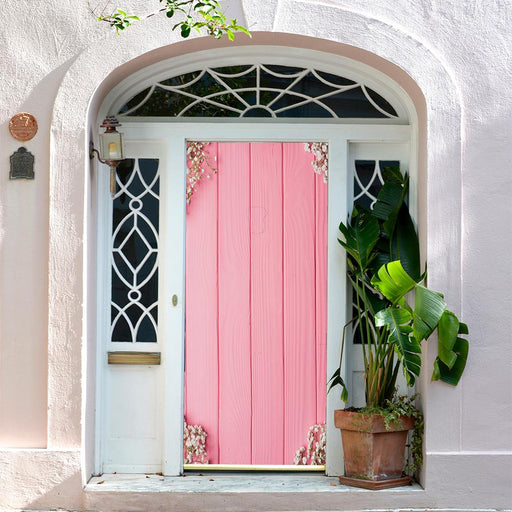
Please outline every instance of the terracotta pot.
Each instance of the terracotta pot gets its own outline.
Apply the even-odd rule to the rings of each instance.
[[[341,430],[344,454],[345,476],[340,478],[340,483],[371,489],[387,488],[410,484],[411,478],[402,476],[405,449],[408,431],[414,427],[414,419],[403,415],[398,423],[391,423],[389,431],[386,427],[382,416],[375,414],[363,414],[356,412],[341,410],[335,410],[335,426]]]

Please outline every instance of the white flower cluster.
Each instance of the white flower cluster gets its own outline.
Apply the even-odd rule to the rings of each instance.
[[[201,425],[188,425],[185,419],[184,424],[184,437],[183,441],[184,461],[185,464],[208,464],[209,462],[206,446],[206,441],[207,433]]]
[[[186,202],[189,204],[194,193],[200,182],[204,177],[209,178],[218,171],[211,164],[207,150],[209,143],[205,142],[197,142],[187,141],[187,173],[186,196]],[[215,156],[213,160],[217,160]]]
[[[301,446],[296,452],[294,459],[294,465],[324,465],[326,457],[325,446],[326,448],[326,439],[325,424],[316,424],[311,426],[308,432],[307,439],[307,447]]]
[[[327,183],[328,179],[328,144],[324,142],[316,142],[312,143],[305,143],[304,146],[305,151],[313,153],[314,159],[312,163],[314,172],[318,174],[323,176],[324,182]]]

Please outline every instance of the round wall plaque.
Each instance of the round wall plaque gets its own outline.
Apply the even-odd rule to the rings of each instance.
[[[37,122],[35,118],[32,114],[22,112],[17,114],[12,117],[9,123],[9,130],[12,136],[16,139],[23,142],[27,141],[33,138],[37,132],[38,127]]]

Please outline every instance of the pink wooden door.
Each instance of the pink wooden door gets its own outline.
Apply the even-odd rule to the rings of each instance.
[[[210,464],[292,465],[296,450],[305,444],[309,427],[325,421],[326,277],[326,246],[327,186],[321,177],[313,171],[311,153],[306,153],[303,143],[211,143],[207,148],[219,171],[198,186],[187,208],[186,235],[186,368],[185,413],[187,424],[200,424],[207,432],[207,450]]]

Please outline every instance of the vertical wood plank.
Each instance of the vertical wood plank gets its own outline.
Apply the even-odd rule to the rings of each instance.
[[[249,204],[250,188],[249,163],[249,143],[219,143],[218,164],[219,171],[218,176],[218,223],[219,335],[219,461],[224,464],[251,464],[251,343],[250,320],[250,216]]]
[[[284,267],[284,349],[285,353],[284,368],[285,381],[284,390],[285,419],[284,424],[286,435],[284,445],[285,452],[284,464],[292,463],[295,452],[305,441],[308,428],[316,422],[317,394],[315,341],[316,337],[315,239],[315,177],[311,165],[311,159],[306,156],[302,143],[286,143],[284,147],[283,185]]]
[[[305,443],[308,426],[325,420],[326,277],[326,247],[327,187],[321,176],[314,175],[311,164],[312,155],[305,152],[301,143],[220,143],[210,145],[210,152],[217,154],[218,175],[200,185],[188,209],[187,221],[186,386],[186,412],[189,423],[201,423],[208,432],[207,446],[211,463],[236,464],[291,464],[296,450]]]
[[[210,463],[218,463],[218,413],[219,409],[218,392],[218,367],[217,270],[217,175],[209,179],[205,179],[200,183],[187,207],[186,228],[186,352],[185,360],[186,380],[186,417],[189,424],[201,424],[207,432],[207,447]],[[207,148],[212,159],[217,153],[217,143],[211,143]]]
[[[315,175],[315,190],[316,194],[315,203],[315,226],[316,230],[315,251],[315,265],[316,305],[316,362],[317,402],[316,423],[325,423],[326,409],[326,358],[327,336],[327,223],[327,183],[325,183],[323,177],[319,175]]]
[[[253,398],[252,435],[252,464],[278,464],[289,463],[283,457],[284,436],[283,427],[283,303],[282,299],[283,287],[282,264],[282,143],[256,143],[251,145],[251,278],[252,356],[252,382]]]

